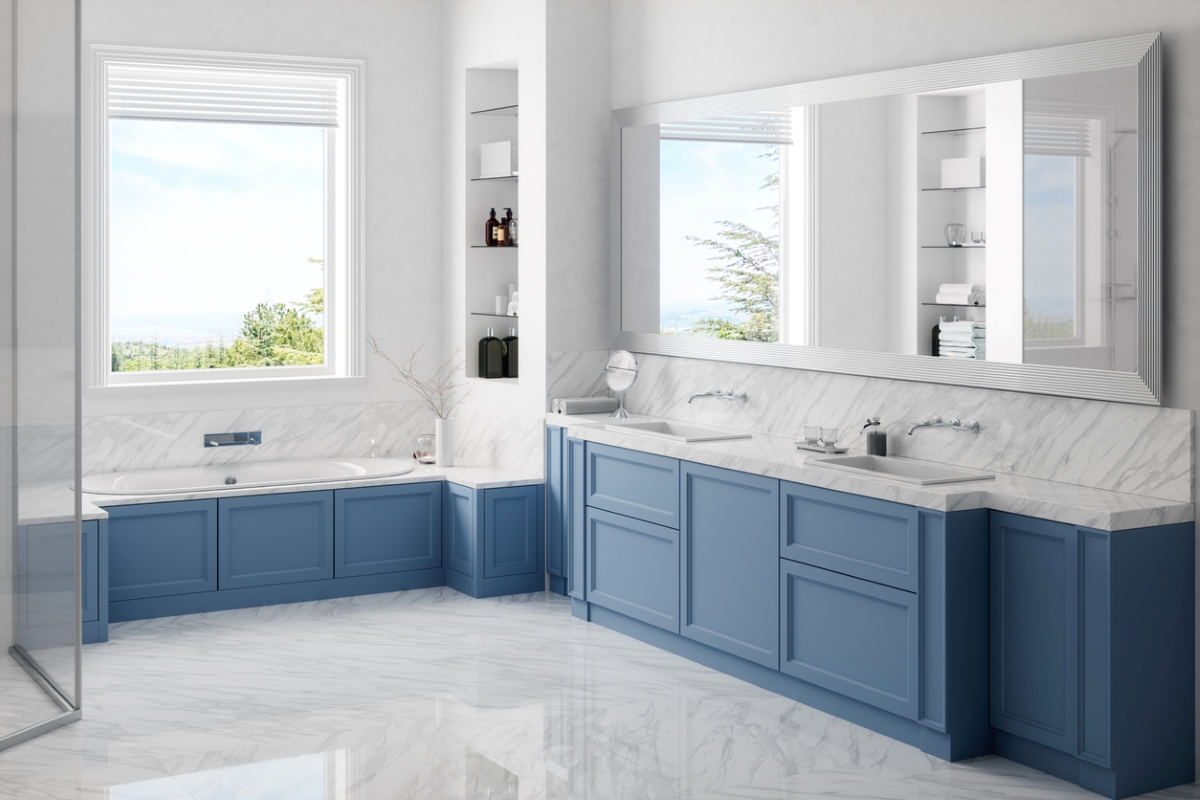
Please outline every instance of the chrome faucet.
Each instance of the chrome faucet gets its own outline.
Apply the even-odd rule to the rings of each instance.
[[[687,402],[691,404],[694,399],[701,398],[714,398],[727,401],[740,401],[744,403],[747,401],[747,395],[745,391],[734,392],[731,390],[726,392],[718,388],[710,391],[693,393]]]
[[[940,416],[934,416],[919,422],[911,422],[907,432],[910,437],[917,428],[949,428],[953,430],[961,431],[978,434],[980,430],[979,422],[970,419],[966,423],[962,423],[959,418],[951,418],[949,422],[944,422]]]

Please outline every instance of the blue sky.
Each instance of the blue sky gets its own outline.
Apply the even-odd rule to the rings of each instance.
[[[242,315],[259,302],[294,302],[322,283],[321,267],[307,262],[309,257],[321,258],[324,248],[324,130],[283,126],[129,120],[111,120],[110,310],[114,341],[157,337],[159,342],[191,344],[224,335],[227,341],[239,330]]]

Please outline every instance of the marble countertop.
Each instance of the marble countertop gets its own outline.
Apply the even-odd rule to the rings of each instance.
[[[498,467],[469,465],[449,467],[417,465],[413,471],[404,475],[355,480],[328,481],[316,483],[303,483],[274,486],[162,494],[118,495],[83,494],[83,520],[102,519],[108,516],[102,507],[225,497],[271,494],[441,481],[447,481],[473,489],[483,489],[541,484],[544,477]],[[20,524],[41,524],[73,520],[72,491],[58,483],[22,487],[20,494]]]
[[[548,414],[547,423],[567,428],[574,438],[750,473],[946,512],[983,508],[1014,513],[1103,530],[1113,531],[1193,521],[1196,507],[1191,503],[1122,493],[1015,475],[997,473],[994,480],[920,486],[885,478],[859,475],[806,464],[806,459],[814,453],[798,450],[791,438],[754,434],[751,439],[689,444],[668,441],[608,430],[609,414],[575,416]]]

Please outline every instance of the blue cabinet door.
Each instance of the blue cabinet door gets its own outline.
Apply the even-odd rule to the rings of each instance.
[[[568,596],[585,601],[586,529],[585,515],[586,511],[585,483],[586,443],[582,440],[567,437],[563,467],[565,498],[565,520],[568,548],[568,571],[567,580]]]
[[[82,568],[81,572],[82,620],[85,623],[98,621],[100,615],[99,576],[99,522],[94,520],[82,522]]]
[[[546,570],[552,575],[562,577],[566,575],[566,555],[567,547],[564,538],[565,525],[563,456],[564,452],[565,430],[560,427],[548,425],[545,430],[545,488]]]
[[[991,726],[1074,755],[1078,744],[1079,694],[1079,639],[1078,532],[1074,526],[993,511],[990,530],[991,610]]]
[[[219,585],[221,589],[241,588],[328,579],[333,577],[333,491],[320,491],[275,495],[238,497],[219,500]]]
[[[910,719],[918,719],[919,619],[916,594],[788,560],[780,560],[780,668],[783,672]]]
[[[917,591],[919,551],[919,509],[909,506],[785,481],[782,487],[780,556],[793,560],[913,592]]]
[[[679,460],[590,442],[587,446],[586,505],[659,525],[679,528]]]
[[[117,601],[210,591],[217,590],[217,500],[195,500],[188,501],[109,507],[109,601]]]
[[[484,510],[484,577],[489,578],[542,572],[542,520],[541,487],[533,485],[483,490]]]
[[[477,534],[482,532],[483,526],[475,490],[451,482],[444,485],[443,502],[443,551],[446,567],[473,578],[476,574],[475,563],[478,549]]]
[[[437,482],[336,490],[334,494],[334,577],[342,577],[441,568],[442,520],[442,483]]]
[[[681,518],[681,635],[774,669],[779,669],[778,590],[779,480],[685,462],[681,466],[682,513]]]
[[[679,633],[679,531],[590,507],[586,513],[587,543],[587,578],[586,593],[588,601],[675,633]]]

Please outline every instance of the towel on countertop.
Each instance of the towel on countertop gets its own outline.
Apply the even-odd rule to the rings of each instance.
[[[584,414],[599,413],[615,411],[619,404],[617,399],[610,397],[588,397],[584,398],[568,398],[552,400],[551,408],[553,413],[560,414]]]

